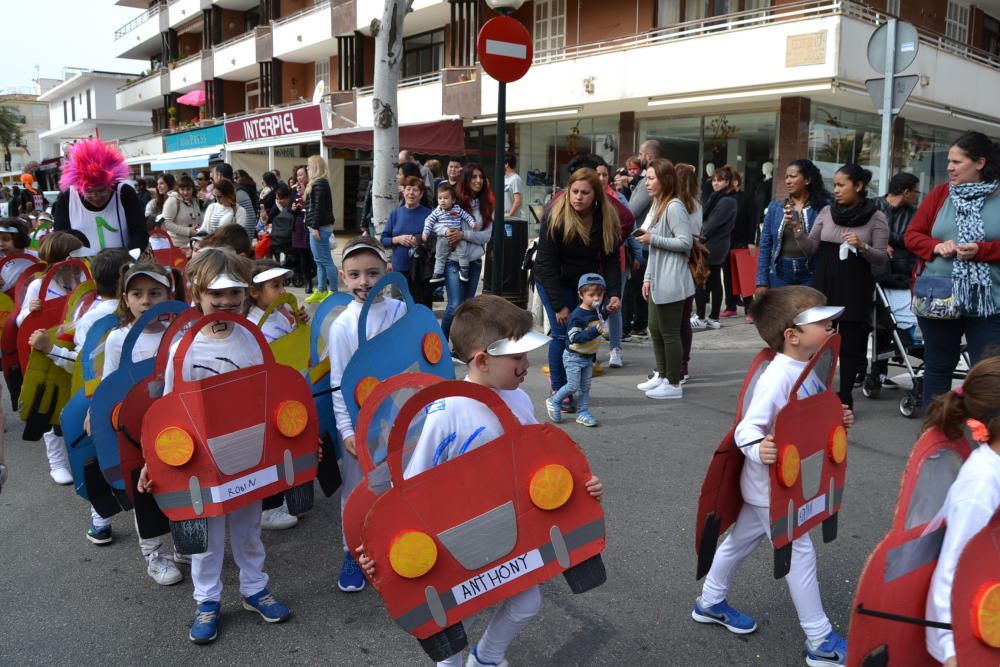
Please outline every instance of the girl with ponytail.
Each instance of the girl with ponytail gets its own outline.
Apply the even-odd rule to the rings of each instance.
[[[945,518],[947,528],[931,584],[927,602],[927,620],[951,623],[951,591],[957,562],[967,542],[989,522],[1000,506],[1000,357],[994,356],[974,365],[961,387],[938,396],[929,408],[924,424],[925,429],[937,428],[952,440],[963,436],[963,425],[968,427],[974,439],[980,443],[963,465],[949,491],[941,513]],[[926,634],[927,651],[947,667],[955,667],[955,641],[952,631],[928,627]]]

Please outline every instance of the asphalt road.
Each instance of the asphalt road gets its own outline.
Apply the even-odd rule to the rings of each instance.
[[[7,459],[12,475],[0,498],[0,665],[238,663],[246,664],[429,665],[415,641],[395,626],[372,590],[348,596],[335,588],[341,558],[338,498],[321,499],[296,529],[264,533],[273,592],[295,610],[294,619],[273,627],[240,607],[236,569],[228,557],[224,575],[223,614],[219,641],[205,648],[192,645],[186,637],[194,610],[190,581],[162,588],[146,576],[130,514],[114,517],[115,543],[98,548],[85,539],[89,508],[70,488],[55,486],[48,477],[43,444],[21,441],[21,422],[9,411],[9,396],[2,399],[7,411]],[[785,584],[771,578],[772,553],[764,543],[739,572],[729,601],[759,620],[756,634],[737,638],[720,627],[695,625],[688,614],[697,592],[693,536],[697,495],[712,452],[729,425],[743,373],[758,346],[751,328],[741,323],[718,332],[697,333],[691,381],[682,401],[650,401],[633,388],[653,361],[648,344],[626,343],[626,367],[594,380],[591,409],[602,425],[590,430],[570,422],[565,427],[587,451],[593,469],[605,481],[608,545],[604,555],[609,582],[588,594],[573,596],[561,577],[543,585],[543,610],[509,649],[510,665],[804,665],[803,640]],[[858,422],[850,437],[848,481],[838,540],[824,545],[815,530],[823,601],[834,626],[845,635],[854,588],[866,557],[889,524],[900,474],[919,425],[898,415],[896,391],[887,391],[879,401],[857,398]],[[538,371],[545,355],[536,354],[525,385],[541,417],[547,379]],[[472,642],[483,632],[484,620],[468,627]]]

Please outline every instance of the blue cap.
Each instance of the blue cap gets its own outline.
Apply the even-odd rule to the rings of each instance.
[[[595,285],[606,289],[606,283],[604,279],[600,274],[594,273],[588,273],[581,276],[578,282],[578,290],[579,290],[586,286]]]

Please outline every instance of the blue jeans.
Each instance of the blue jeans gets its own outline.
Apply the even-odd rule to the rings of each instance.
[[[330,247],[331,229],[318,229],[319,240],[310,230],[309,243],[316,266],[317,274],[317,291],[336,291],[338,283],[337,272]]]
[[[621,350],[622,346],[623,328],[623,311],[620,307],[617,311],[608,315],[607,321],[610,340],[610,348]],[[625,288],[628,282],[629,276],[629,271],[623,271],[621,275],[622,289],[622,294],[618,295],[621,301],[625,292]]]
[[[482,260],[477,260],[469,263],[469,282],[461,281],[459,273],[459,264],[455,261],[448,261],[445,267],[445,289],[447,300],[447,305],[442,320],[442,328],[444,335],[448,338],[451,324],[455,311],[461,303],[475,296],[482,271]]]
[[[1000,314],[989,317],[964,317],[953,320],[943,320],[918,317],[919,326],[924,338],[924,355],[925,369],[923,385],[923,405],[925,410],[935,397],[950,390],[952,385],[953,374],[958,364],[963,333],[966,340],[970,361],[973,365],[987,357],[1000,355]]]
[[[546,311],[550,326],[549,335],[551,339],[548,351],[548,358],[550,373],[550,385],[553,391],[561,389],[567,382],[566,372],[563,365],[563,354],[567,344],[567,331],[565,325],[559,324],[554,310],[542,285],[536,281],[536,292]],[[576,308],[579,303],[577,292],[571,288],[562,287],[562,296],[563,302],[571,311]]]
[[[777,264],[772,268],[770,276],[770,287],[774,288],[792,285],[800,285],[813,286],[814,278],[814,273],[811,262],[811,258],[803,257],[799,258],[779,258]]]
[[[589,394],[593,372],[594,357],[587,355],[582,355],[566,348],[563,353],[562,360],[567,378],[566,383],[548,400],[557,405],[565,398],[575,393],[577,394],[576,404],[578,413],[584,413],[588,411],[589,405]]]

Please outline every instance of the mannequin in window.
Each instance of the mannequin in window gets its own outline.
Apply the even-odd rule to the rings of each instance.
[[[767,161],[762,164],[761,168],[763,179],[755,185],[752,194],[752,213],[759,227],[766,209],[773,196],[774,188],[773,180],[774,162]]]
[[[707,203],[714,191],[712,187],[712,180],[716,167],[714,162],[707,162],[704,167],[705,175],[701,184],[701,196],[703,205]]]

